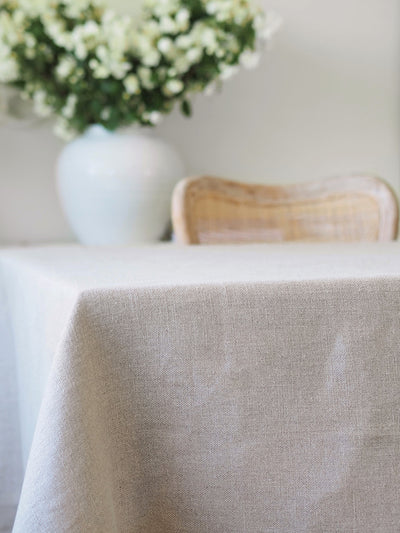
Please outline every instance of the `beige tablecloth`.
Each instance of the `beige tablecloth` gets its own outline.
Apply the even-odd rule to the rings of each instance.
[[[384,245],[292,245],[182,248],[172,245],[136,248],[94,249],[72,246],[11,250],[0,254],[7,315],[11,322],[18,387],[22,448],[27,465],[14,533],[130,533],[399,532],[400,519],[400,246],[395,243]]]

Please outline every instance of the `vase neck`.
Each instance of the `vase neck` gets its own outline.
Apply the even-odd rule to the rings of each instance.
[[[103,126],[99,124],[95,124],[88,127],[85,132],[85,136],[90,137],[97,137],[97,138],[101,137],[105,137],[109,136],[113,134],[113,132],[107,129]]]
[[[143,135],[149,135],[153,132],[151,127],[145,127],[141,125],[135,125],[123,127],[115,131],[112,131],[99,124],[95,124],[89,126],[85,131],[84,136],[92,138],[103,138],[115,135],[116,132],[120,135],[132,134]]]

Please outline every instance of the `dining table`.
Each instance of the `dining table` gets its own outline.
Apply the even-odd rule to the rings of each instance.
[[[0,253],[0,532],[26,533],[398,533],[400,529],[400,244],[392,243],[295,243],[193,246],[165,243],[112,247],[93,247],[71,244],[3,248]]]

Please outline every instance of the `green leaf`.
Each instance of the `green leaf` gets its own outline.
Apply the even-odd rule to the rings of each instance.
[[[192,110],[190,102],[187,100],[183,100],[181,103],[181,111],[185,116],[190,117],[192,113]]]

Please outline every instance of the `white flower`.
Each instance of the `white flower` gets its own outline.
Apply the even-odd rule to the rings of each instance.
[[[0,82],[5,83],[11,82],[17,80],[19,73],[19,67],[17,61],[12,52],[11,48],[5,44],[3,44],[0,39]]]
[[[15,60],[11,58],[7,58],[3,61],[0,56],[0,82],[4,83],[8,83],[14,81],[18,78],[19,70],[18,64]]]
[[[247,50],[240,55],[240,64],[244,66],[245,68],[252,69],[258,66],[260,60],[260,56],[259,53]]]
[[[219,11],[215,16],[216,20],[219,22],[224,22],[228,20],[229,20],[229,13],[225,11]]]
[[[101,21],[102,25],[106,26],[108,24],[113,23],[116,17],[116,14],[114,10],[110,9],[106,9],[103,13],[101,19]]]
[[[15,24],[19,26],[23,25],[25,21],[25,13],[20,9],[16,9],[12,14],[12,18]]]
[[[157,16],[160,17],[172,14],[178,10],[180,5],[180,0],[146,0],[145,4],[147,8]]]
[[[214,15],[218,10],[218,5],[216,2],[212,1],[208,1],[206,4],[206,12],[210,15]]]
[[[51,2],[48,0],[19,0],[19,4],[20,8],[27,16],[34,17],[38,16],[49,11]]]
[[[190,48],[193,44],[193,38],[189,35],[181,35],[176,38],[175,43],[176,46],[181,49],[186,49]]]
[[[99,34],[100,28],[98,24],[94,21],[93,20],[89,20],[82,26],[83,34],[86,38],[96,36]]]
[[[96,5],[98,1],[94,0],[70,0],[64,4],[66,4],[66,12],[69,17],[74,18],[79,18],[80,15],[88,8],[90,4],[92,4]]]
[[[75,132],[71,129],[67,120],[63,118],[61,118],[56,121],[56,123],[54,127],[54,133],[61,138],[67,141],[68,141],[72,140],[75,136]]]
[[[143,64],[149,67],[156,66],[159,64],[161,57],[160,53],[157,50],[151,49],[144,53],[142,58]]]
[[[189,50],[188,50],[186,54],[186,56],[187,60],[191,63],[195,63],[199,61],[201,58],[203,54],[203,50],[202,52],[201,48],[193,48]]]
[[[100,115],[102,120],[106,120],[105,121],[109,119],[111,114],[111,108],[109,107],[107,107],[102,110]]]
[[[69,77],[75,69],[77,66],[77,64],[74,58],[70,56],[63,56],[60,61],[55,70],[56,74],[56,75],[59,79],[63,80]]]
[[[160,39],[157,45],[158,48],[163,55],[168,59],[172,61],[176,59],[179,55],[180,53],[179,49],[175,46],[172,40],[168,37],[163,37],[165,38]]]
[[[109,57],[109,52],[104,44],[102,44],[97,47],[95,51],[97,57],[102,61],[107,61],[107,60]]]
[[[110,73],[110,72],[108,69],[108,68],[101,64],[98,64],[93,70],[93,76],[98,79],[105,79],[109,77]]]
[[[142,33],[148,38],[153,39],[158,38],[161,34],[161,30],[158,23],[154,20],[150,20],[143,25],[141,29]]]
[[[248,10],[245,8],[240,8],[242,9],[238,9],[235,13],[234,18],[235,23],[239,25],[243,24],[248,18],[248,14],[249,16]]]
[[[25,56],[29,59],[34,59],[36,54],[35,55],[35,50],[31,48],[26,48],[25,52]]]
[[[130,94],[139,94],[140,92],[140,88],[139,81],[137,76],[133,74],[129,74],[124,80],[123,83],[127,93]]]
[[[175,33],[177,28],[177,26],[175,22],[172,18],[167,16],[163,16],[160,21],[160,30],[164,33]]]
[[[183,90],[184,86],[183,82],[180,80],[175,79],[173,80],[169,80],[164,87],[164,92],[168,95],[178,94],[179,93]]]
[[[216,51],[224,51],[222,52],[228,51],[232,52],[234,54],[239,54],[241,50],[241,46],[238,40],[235,36],[231,35],[227,35],[224,40],[225,40],[224,48],[220,48]]]
[[[26,33],[25,36],[25,43],[28,48],[33,48],[36,46],[37,42],[35,38],[32,34],[28,33]]]
[[[223,64],[219,66],[221,70],[219,78],[224,81],[225,81],[229,79],[236,74],[239,70],[237,66],[227,65]]]
[[[65,35],[66,29],[64,23],[59,20],[55,19],[52,17],[42,17],[42,21],[45,30],[48,36],[53,39],[56,44],[63,40],[63,36]],[[71,40],[74,40],[74,34],[71,34]]]
[[[146,67],[139,67],[137,71],[137,74],[141,84],[144,88],[148,89],[152,89],[154,86],[154,84],[152,80],[152,70]]]
[[[7,45],[11,47],[19,43],[23,36],[18,26],[12,18],[9,13],[4,11],[0,11],[0,41]]]
[[[61,112],[63,116],[67,119],[71,119],[75,113],[76,107],[78,101],[78,97],[74,94],[70,94],[67,99],[65,105],[62,109]]]
[[[143,118],[148,121],[153,125],[157,125],[162,121],[162,117],[163,118],[161,113],[156,111],[154,111],[152,112],[143,114]]]
[[[75,48],[75,53],[78,59],[82,60],[86,59],[86,58],[88,54],[88,50],[86,48],[84,43],[78,43]]]
[[[148,51],[154,48],[154,38],[146,33],[138,32],[133,35],[133,46],[137,51],[139,54],[143,54]]]
[[[43,90],[38,90],[34,92],[33,97],[34,110],[36,114],[42,117],[48,117],[52,112],[52,108],[47,102],[48,94]]]
[[[165,55],[167,55],[173,48],[173,43],[171,39],[167,37],[163,37],[158,41],[157,46],[158,50]]]
[[[182,74],[186,72],[190,69],[191,65],[191,63],[187,57],[185,56],[187,55],[182,55],[176,59],[174,65],[176,72]]]
[[[189,26],[190,14],[189,10],[186,8],[182,8],[176,13],[175,18],[176,24],[179,31],[185,31],[187,30]]]
[[[206,49],[208,54],[212,54],[218,47],[218,43],[216,33],[212,28],[203,28],[205,29],[201,32],[200,39],[201,42]]]
[[[205,96],[211,96],[215,93],[216,89],[216,85],[215,82],[211,82],[213,83],[209,83],[205,88],[204,91]]]

